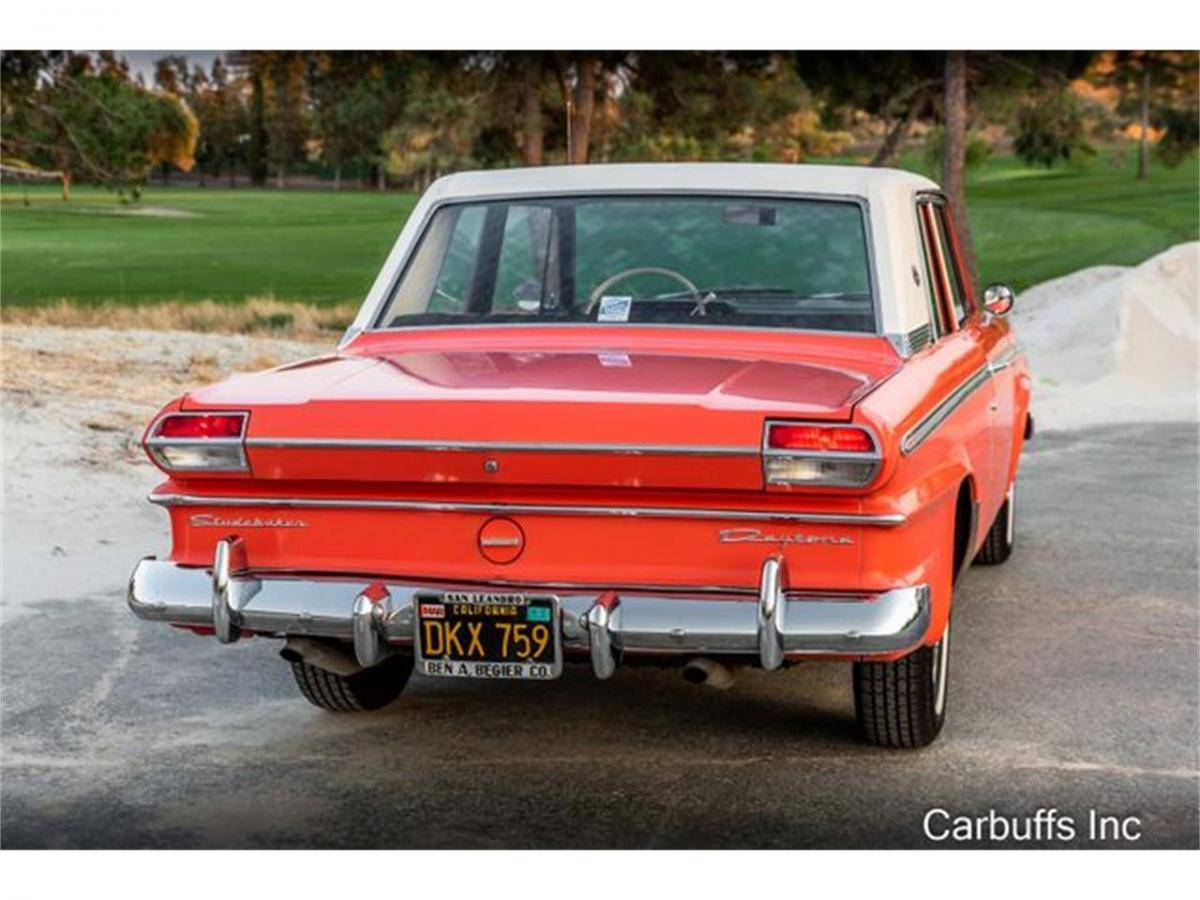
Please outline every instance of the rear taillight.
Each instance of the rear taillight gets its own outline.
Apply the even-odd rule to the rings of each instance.
[[[862,487],[870,483],[878,473],[881,459],[878,442],[870,431],[863,426],[767,421],[763,444],[764,476],[767,485]]]
[[[246,417],[244,413],[222,414],[174,414],[161,419],[154,436],[166,438],[236,438],[241,439]]]
[[[874,453],[875,445],[871,435],[861,428],[838,426],[823,426],[804,424],[773,423],[768,427],[767,446],[772,449],[795,451],[865,453]]]
[[[160,467],[168,471],[208,471],[221,472],[247,471],[248,467],[243,444],[248,416],[246,412],[192,413],[177,413],[164,414],[152,427],[145,441],[147,452]]]

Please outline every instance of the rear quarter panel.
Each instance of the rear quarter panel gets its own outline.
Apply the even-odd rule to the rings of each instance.
[[[926,643],[937,640],[949,615],[954,577],[954,521],[959,488],[966,482],[979,509],[979,522],[990,522],[999,506],[990,426],[994,384],[986,377],[927,438],[910,452],[902,450],[904,438],[960,386],[987,369],[979,332],[970,325],[913,355],[896,374],[860,403],[856,414],[881,432],[893,462],[874,496],[866,502],[871,511],[903,513],[907,520],[899,528],[863,534],[864,589],[882,589],[898,583],[929,583],[935,611]],[[972,556],[981,541],[982,530],[977,527],[968,551]]]

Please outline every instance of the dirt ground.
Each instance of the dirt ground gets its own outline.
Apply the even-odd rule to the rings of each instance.
[[[146,544],[146,553],[166,550],[165,518],[141,499],[161,478],[139,447],[143,429],[160,407],[188,389],[240,371],[252,371],[326,352],[334,342],[310,343],[241,336],[177,332],[6,325],[0,331],[3,367],[3,553],[3,621],[32,604],[70,590],[111,582],[128,563],[130,539]]]

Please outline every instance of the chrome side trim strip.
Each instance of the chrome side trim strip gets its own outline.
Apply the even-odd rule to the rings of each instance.
[[[989,371],[993,374],[1009,367],[1020,352],[1018,348],[1014,345],[1010,345],[993,360],[990,360],[988,364]]]
[[[901,442],[901,451],[903,455],[909,455],[934,433],[939,426],[979,388],[989,381],[991,375],[991,368],[985,364],[974,372],[942,400],[914,426],[906,432]]]
[[[758,456],[758,447],[746,445],[666,445],[512,442],[443,441],[424,439],[381,440],[377,439],[254,437],[246,440],[246,446],[266,448],[397,450],[441,452],[499,452],[566,453],[632,455]]]
[[[149,502],[166,507],[211,506],[287,508],[323,508],[401,510],[428,512],[467,512],[502,514],[628,517],[786,522],[894,527],[903,524],[907,517],[903,514],[814,513],[727,509],[703,509],[656,507],[617,507],[438,501],[381,500],[345,498],[278,498],[211,496],[166,493],[148,495]]]

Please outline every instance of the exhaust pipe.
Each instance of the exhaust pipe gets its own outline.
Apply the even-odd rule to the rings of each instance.
[[[691,659],[684,665],[683,672],[684,679],[692,684],[705,685],[718,690],[726,690],[732,687],[735,681],[734,672],[726,666],[710,658],[699,657]]]
[[[350,647],[339,642],[302,637],[288,637],[279,655],[288,662],[303,662],[340,676],[352,676],[363,670]]]

